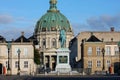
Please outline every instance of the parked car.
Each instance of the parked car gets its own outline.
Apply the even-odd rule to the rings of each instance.
[[[51,70],[50,68],[46,68],[45,70],[48,74]]]
[[[39,73],[42,74],[46,73],[45,72],[49,73],[51,70],[49,67],[45,68],[46,67],[43,67],[39,69]]]
[[[40,68],[38,72],[41,74],[44,74],[45,72],[45,70],[43,66],[42,68]]]

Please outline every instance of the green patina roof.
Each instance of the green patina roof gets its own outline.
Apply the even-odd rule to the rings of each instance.
[[[50,7],[46,14],[41,17],[40,20],[39,19],[36,25],[35,32],[48,31],[54,31],[62,29],[66,29],[65,30],[70,32],[71,31],[72,31],[71,27],[69,22],[65,16],[59,12],[59,9],[58,11],[56,5],[57,1],[55,0],[50,0]]]

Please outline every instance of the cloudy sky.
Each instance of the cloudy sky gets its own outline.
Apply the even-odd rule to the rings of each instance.
[[[75,36],[76,35],[82,31],[109,31],[110,27],[113,26],[114,26],[116,31],[120,31],[120,0],[58,0],[58,2],[57,6],[58,10],[66,16],[70,22],[73,28]],[[0,35],[4,36],[7,40],[11,40],[13,38],[15,39],[20,36],[22,30],[23,32],[24,30],[26,38],[27,37],[30,37],[34,31],[35,25],[42,15],[46,13],[46,12],[49,8],[49,0],[1,0],[0,3]]]

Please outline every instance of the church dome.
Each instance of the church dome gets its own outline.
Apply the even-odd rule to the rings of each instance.
[[[67,31],[68,32],[72,32],[72,30],[69,22],[67,18],[62,14],[61,14],[59,10],[58,11],[56,5],[57,1],[55,0],[50,0],[50,8],[45,15],[42,16],[38,21],[36,25],[35,32],[35,33],[39,32],[52,31],[57,31],[63,29]]]

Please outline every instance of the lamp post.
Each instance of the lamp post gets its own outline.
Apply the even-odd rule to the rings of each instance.
[[[20,75],[20,54],[21,52],[19,48],[17,52],[18,54],[18,75]]]
[[[11,71],[9,61],[10,57],[9,57],[11,46],[10,42],[9,41],[7,45],[8,51],[8,66],[7,71],[9,76],[10,74],[10,69]]]
[[[120,69],[120,41],[118,42],[119,52],[119,71]]]
[[[103,60],[103,66],[102,70],[106,69],[105,68],[104,62],[105,50],[106,49],[102,48]]]

